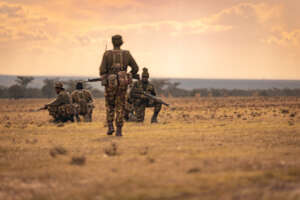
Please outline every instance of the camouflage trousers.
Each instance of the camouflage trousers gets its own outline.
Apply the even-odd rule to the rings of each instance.
[[[92,120],[92,115],[94,107],[93,103],[89,103],[81,104],[75,103],[74,106],[76,111],[75,115],[76,119],[78,122],[81,121],[80,116],[83,116],[85,122],[91,122]]]
[[[162,104],[153,102],[154,101],[148,100],[139,100],[134,103],[134,110],[136,118],[136,121],[141,122],[143,122],[145,117],[145,112],[147,107],[154,107],[154,114],[158,115],[162,107]]]
[[[128,100],[130,99],[126,98],[126,101],[124,107],[124,119],[127,121],[136,121],[136,116],[134,114],[134,106],[132,102]]]
[[[119,87],[115,88],[110,88],[106,87],[105,90],[105,98],[106,112],[107,124],[113,124],[115,117],[115,124],[117,127],[121,127],[123,126],[124,112],[124,108],[126,96],[126,89],[120,88]]]
[[[48,109],[49,115],[53,117],[55,123],[56,122],[61,122],[74,121],[75,109],[73,105],[71,104],[63,104],[65,105],[57,106],[49,106]]]

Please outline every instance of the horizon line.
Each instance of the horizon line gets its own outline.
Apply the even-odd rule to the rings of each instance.
[[[300,79],[279,78],[215,78],[217,77],[211,78],[205,78],[201,77],[197,78],[193,77],[154,77],[149,79],[192,79],[197,80],[195,79],[210,80],[270,80],[270,81],[274,80],[293,81],[300,81]],[[0,76],[16,76],[14,77],[20,76],[24,76],[29,77],[27,76],[38,77],[76,77],[89,77],[91,78],[98,77],[100,76],[96,76],[90,75],[92,76],[86,75],[25,75],[7,74],[0,74]]]

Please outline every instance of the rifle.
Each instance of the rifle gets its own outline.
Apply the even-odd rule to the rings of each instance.
[[[169,104],[165,102],[160,98],[144,91],[140,92],[133,92],[138,95],[143,95],[149,100],[151,100],[157,103],[163,104],[164,105],[168,107],[169,107]]]
[[[86,81],[83,82],[95,82],[102,81],[104,79],[102,77],[98,78],[89,79]]]
[[[36,110],[34,111],[37,112],[38,112],[42,110],[46,110],[47,108],[47,106],[44,106]]]
[[[87,81],[83,81],[86,82],[95,82],[102,81],[107,77],[103,76],[99,78],[88,79]],[[139,74],[132,74],[132,78],[137,80],[141,79],[139,77]]]

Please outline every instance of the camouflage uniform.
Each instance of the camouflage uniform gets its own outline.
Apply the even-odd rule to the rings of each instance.
[[[136,116],[136,120],[139,122],[143,122],[145,117],[145,111],[146,107],[154,107],[154,112],[151,120],[152,124],[157,122],[157,117],[162,107],[162,104],[160,103],[155,102],[146,98],[144,95],[140,95],[143,91],[150,94],[154,96],[156,96],[156,92],[154,87],[148,80],[149,76],[147,68],[143,69],[142,77],[147,79],[147,81],[140,80],[134,83],[130,96],[130,102],[133,102],[134,111]]]
[[[132,88],[134,84],[133,82],[132,84],[130,84],[128,89],[126,93],[126,98],[124,110],[124,119],[127,121],[137,121],[137,119],[134,113],[134,107],[131,96],[130,95]]]
[[[91,122],[92,120],[92,114],[94,106],[93,103],[93,99],[92,95],[88,90],[84,89],[77,88],[75,91],[73,91],[71,95],[73,103],[75,106],[77,111],[75,116],[76,116],[77,121],[80,121],[80,119],[79,115],[81,115],[84,117],[84,121],[87,122]]]
[[[130,81],[130,78],[127,73],[127,68],[129,65],[132,69],[130,73],[135,75],[138,71],[138,66],[128,50],[121,50],[120,47],[123,43],[120,34],[112,37],[114,48],[113,50],[109,50],[104,53],[101,65],[100,66],[100,76],[105,77],[101,84],[105,86],[105,98],[106,110],[107,122],[109,130],[108,130],[107,134],[110,135],[114,132],[113,124],[115,112],[116,114],[116,119],[115,124],[117,128],[117,132],[116,135],[122,135],[121,130],[122,130],[123,122],[126,90],[128,85]]]
[[[60,88],[60,90],[56,99],[45,106],[48,110],[50,115],[53,117],[55,123],[56,122],[61,122],[74,121],[74,115],[75,113],[73,104],[72,106],[72,101],[70,96],[68,92],[63,89],[62,83],[59,82],[55,84],[56,88]]]

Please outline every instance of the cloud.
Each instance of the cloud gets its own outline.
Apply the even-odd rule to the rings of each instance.
[[[273,29],[273,34],[266,39],[264,41],[269,44],[274,44],[280,46],[286,47],[291,46],[296,47],[300,47],[300,29],[296,29],[291,31],[287,31],[282,28],[283,27],[279,28],[278,27]]]
[[[11,18],[20,17],[24,16],[23,15],[23,10],[21,6],[5,4],[0,5],[0,15],[4,15]]]
[[[217,13],[205,18],[205,21],[209,23],[231,23],[235,22],[237,18],[242,20],[251,18],[262,24],[274,19],[275,18],[279,18],[281,14],[281,6],[279,5],[273,5],[265,3],[248,3],[244,2],[246,3],[240,3],[233,6],[229,8],[226,8]]]
[[[267,4],[241,3],[232,7],[223,9],[215,14],[196,19],[184,20],[166,20],[144,21],[133,23],[124,23],[122,18],[126,19],[129,15],[126,10],[129,6],[131,9],[138,8],[140,14],[146,7],[148,3],[135,0],[120,0],[116,1],[102,0],[89,0],[84,2],[79,0],[52,1],[51,2],[24,1],[14,0],[15,4],[4,3],[0,4],[0,12],[6,13],[6,17],[2,17],[3,20],[8,22],[4,25],[9,28],[11,32],[1,30],[1,34],[6,36],[6,39],[39,41],[52,39],[57,41],[67,38],[72,41],[81,45],[86,45],[94,41],[98,41],[97,36],[102,36],[106,33],[119,32],[127,32],[148,33],[145,31],[156,32],[163,32],[168,35],[175,36],[193,34],[202,34],[226,32],[232,30],[234,26],[231,22],[234,18],[242,17],[246,18],[252,16],[257,17],[261,23],[267,21],[277,14],[278,8],[271,8]],[[111,23],[108,25],[96,19],[105,19],[109,17],[114,18],[115,14],[104,12],[99,14],[99,8],[101,11],[113,9],[112,10],[121,21],[118,23]],[[18,20],[13,21],[9,15],[20,16],[21,12],[23,16]],[[65,5],[65,16],[61,12]],[[56,10],[55,14],[50,8]],[[74,19],[70,16],[78,16]],[[151,16],[151,12],[146,14]],[[134,18],[139,18],[139,16],[134,16]]]
[[[48,39],[50,35],[46,27],[48,24],[48,18],[46,17],[40,16],[29,9],[20,5],[4,3],[0,3],[0,34],[1,36],[0,41],[9,42],[15,41],[24,42],[44,40]]]
[[[164,76],[169,75],[171,70],[176,77],[189,71],[191,76],[197,76],[196,71],[200,74],[210,73],[211,78],[217,72],[231,74],[221,66],[233,66],[235,70],[242,72],[241,67],[248,68],[253,67],[254,72],[263,67],[277,65],[279,56],[288,54],[286,49],[293,51],[299,50],[299,26],[296,21],[297,17],[291,16],[286,8],[285,2],[295,0],[214,0],[210,1],[202,0],[172,1],[144,0],[53,0],[49,1],[31,0],[0,0],[0,32],[1,60],[18,72],[18,66],[23,65],[29,69],[39,66],[44,66],[38,73],[50,73],[53,65],[63,70],[61,73],[72,71],[78,73],[82,72],[80,65],[91,66],[97,65],[108,39],[113,34],[119,33],[123,35],[125,43],[123,47],[131,50],[139,64],[153,67],[154,74]],[[195,58],[200,67],[195,69]],[[284,66],[293,66],[293,63],[289,63]],[[283,13],[291,18],[285,19]],[[95,73],[91,67],[89,73]],[[261,65],[257,61],[261,59]],[[278,52],[275,57],[274,51]],[[272,27],[282,27],[276,29]],[[286,58],[286,62],[291,61]],[[64,69],[61,68],[63,62]],[[284,48],[288,46],[293,48]],[[181,66],[190,66],[186,68]]]

